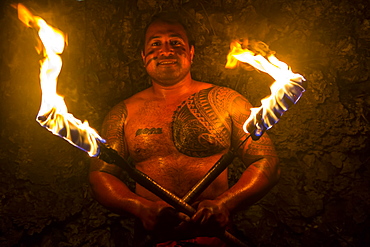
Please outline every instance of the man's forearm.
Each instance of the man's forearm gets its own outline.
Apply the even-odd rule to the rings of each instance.
[[[91,171],[89,178],[91,187],[94,198],[100,203],[112,211],[119,214],[123,214],[128,212],[140,218],[140,217],[145,209],[151,202],[148,200],[135,194],[120,180],[116,177],[110,174],[104,172],[96,171]]]
[[[244,172],[237,183],[228,190],[215,199],[218,200],[225,205],[230,212],[247,207],[253,204],[259,200],[270,191],[270,190],[278,181],[280,174],[280,170],[278,166],[278,159],[275,157],[269,157],[267,158],[263,158],[251,164]]]

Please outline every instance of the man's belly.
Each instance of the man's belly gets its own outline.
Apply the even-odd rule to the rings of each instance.
[[[208,172],[221,156],[221,154],[216,155],[204,158],[195,158],[180,154],[172,157],[168,156],[160,158],[156,158],[136,164],[136,168],[137,168],[149,176],[163,187],[181,198]],[[197,200],[213,199],[228,189],[227,170],[225,170],[200,196]],[[138,184],[136,187],[136,193],[143,197],[155,201],[160,199]]]

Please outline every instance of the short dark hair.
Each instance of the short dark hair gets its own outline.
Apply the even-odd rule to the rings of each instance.
[[[178,12],[161,12],[152,16],[152,17],[150,21],[146,26],[144,30],[144,37],[143,39],[145,44],[145,37],[147,30],[152,23],[159,22],[159,21],[171,24],[180,24],[184,29],[188,39],[189,45],[189,46],[193,46],[195,45],[195,41],[192,32],[189,31],[191,27],[190,21],[182,16],[185,14]]]

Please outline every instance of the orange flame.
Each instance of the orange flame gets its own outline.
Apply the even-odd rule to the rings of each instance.
[[[62,31],[52,27],[45,22],[41,17],[35,16],[22,4],[17,4],[18,18],[27,26],[37,29],[39,37],[43,45],[43,49],[38,52],[43,52],[44,58],[40,63],[40,81],[42,93],[42,102],[36,120],[42,126],[46,128],[54,134],[59,136],[66,140],[73,145],[87,152],[92,157],[99,155],[99,148],[98,141],[105,142],[98,134],[95,130],[90,127],[87,121],[82,122],[69,113],[63,97],[57,94],[57,80],[62,67],[62,60],[60,56],[64,49],[66,43],[65,36]]]
[[[257,136],[261,136],[264,131],[272,127],[279,119],[282,114],[287,111],[289,106],[297,102],[305,90],[301,84],[306,80],[302,75],[294,73],[292,71],[287,64],[279,60],[271,53],[267,55],[267,59],[263,56],[252,51],[246,48],[243,49],[241,44],[237,41],[235,41],[230,44],[230,51],[227,58],[226,68],[234,68],[238,65],[238,61],[249,64],[258,70],[267,73],[276,80],[270,87],[271,95],[261,100],[261,107],[251,109],[251,114],[244,124],[243,128],[246,133],[250,133],[252,129]]]

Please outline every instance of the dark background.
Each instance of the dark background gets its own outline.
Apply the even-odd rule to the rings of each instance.
[[[196,55],[193,68],[193,78],[235,89],[244,95],[256,106],[260,106],[260,99],[268,95],[272,79],[265,74],[241,69],[224,69],[230,41],[236,38],[252,38],[264,41],[277,53],[277,57],[305,76],[308,82],[308,87],[301,100],[284,115],[281,121],[268,132],[275,143],[281,162],[282,173],[280,182],[264,199],[234,217],[240,235],[252,246],[370,246],[370,169],[369,141],[370,101],[369,61],[370,49],[370,15],[367,0],[325,0],[321,1],[305,0],[214,0],[133,0],[87,0],[83,1],[67,0],[21,1],[36,14],[69,35],[69,45],[63,54],[63,67],[58,86],[59,93],[64,96],[70,112],[99,130],[104,117],[110,108],[120,101],[150,85],[140,58],[140,45],[143,29],[152,15],[162,10],[181,10],[194,23],[193,32],[196,39]],[[40,57],[34,49],[36,43],[35,32],[22,24],[17,18],[16,10],[11,7],[12,0],[1,0],[0,22],[0,113],[0,246],[100,246],[128,246],[132,243],[133,219],[128,216],[119,216],[106,210],[91,198],[87,179],[89,158],[86,154],[40,127],[35,120],[41,97],[38,78]],[[236,161],[229,176],[232,184],[244,168]]]

